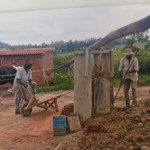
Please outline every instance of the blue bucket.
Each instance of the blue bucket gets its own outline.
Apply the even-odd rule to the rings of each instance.
[[[54,135],[63,135],[68,133],[68,128],[67,117],[63,115],[59,115],[61,116],[53,116],[53,129]]]

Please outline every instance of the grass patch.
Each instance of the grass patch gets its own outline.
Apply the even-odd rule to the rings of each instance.
[[[37,92],[39,93],[44,92],[55,91],[64,90],[68,90],[73,89],[73,85],[69,84],[59,84],[61,85],[50,86],[46,86],[37,88]]]
[[[150,75],[139,75],[138,85],[142,86],[146,86],[150,85]],[[114,86],[119,86],[120,82],[120,80],[118,79],[114,79]]]

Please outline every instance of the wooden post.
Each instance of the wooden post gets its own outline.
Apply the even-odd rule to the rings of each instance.
[[[100,62],[100,54],[93,54],[94,60],[94,65],[92,75],[92,115],[95,115],[97,112],[97,104],[99,100],[99,96],[100,92],[99,93],[100,85],[99,78],[101,69]]]
[[[111,62],[111,53],[105,52],[106,53],[101,53],[101,59],[97,54],[94,58],[95,66],[94,64],[93,75],[93,101],[92,99],[93,105],[93,109],[92,114],[105,114],[109,112],[110,112],[111,104],[110,106],[111,97],[113,93],[112,92],[112,85],[111,70],[113,70]],[[100,63],[98,60],[99,57]],[[101,64],[101,68],[100,66]]]
[[[114,87],[113,89],[114,85],[113,83],[114,81],[114,59],[113,52],[111,49],[110,54],[110,73],[111,73],[113,77],[111,81],[110,82],[110,102],[113,107],[114,104]]]

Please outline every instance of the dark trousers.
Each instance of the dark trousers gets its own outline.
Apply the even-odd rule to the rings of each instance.
[[[129,92],[130,86],[132,88],[132,92],[133,104],[136,105],[137,105],[137,91],[136,93],[137,89],[137,82],[133,82],[133,81],[129,79],[125,79],[124,82],[124,93],[126,101],[126,106],[129,107],[130,105]]]

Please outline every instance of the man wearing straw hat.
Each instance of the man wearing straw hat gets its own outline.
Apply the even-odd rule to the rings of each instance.
[[[139,66],[137,58],[135,57],[135,53],[131,51],[133,50],[129,48],[127,48],[123,54],[126,55],[122,58],[121,58],[119,66],[119,76],[121,81],[123,80],[124,89],[124,93],[126,101],[126,107],[127,109],[130,108],[129,90],[131,86],[132,90],[133,103],[132,103],[135,107],[137,104],[137,95],[136,90],[137,92],[137,86],[138,76]]]

